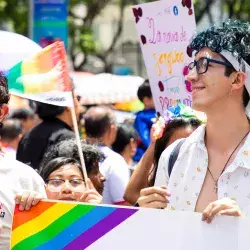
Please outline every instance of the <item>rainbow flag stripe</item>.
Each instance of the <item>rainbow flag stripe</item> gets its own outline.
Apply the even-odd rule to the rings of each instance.
[[[17,64],[7,72],[5,73],[8,79],[8,84],[10,93],[16,95],[30,99],[47,103],[63,106],[72,106],[71,83],[67,66],[67,61],[66,54],[63,42],[56,42],[42,50],[36,55]]]
[[[129,208],[122,208],[98,206],[74,203],[50,202],[41,202],[36,206],[32,207],[31,211],[24,211],[20,212],[16,206],[15,210],[12,230],[11,245],[11,250],[29,250],[33,249],[40,250],[61,249],[72,250],[85,249],[93,243],[130,217],[138,211],[137,209]]]

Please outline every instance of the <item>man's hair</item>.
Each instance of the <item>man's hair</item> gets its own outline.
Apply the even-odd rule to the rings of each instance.
[[[65,111],[65,107],[59,106],[48,104],[37,102],[36,105],[36,112],[41,120],[48,120],[54,118],[59,115],[63,113]]]
[[[131,139],[134,139],[136,142],[138,138],[138,135],[136,131],[132,125],[126,124],[119,124],[118,126],[117,135],[116,139],[112,146],[112,149],[119,154],[122,153],[125,148],[130,142]]]
[[[0,128],[0,135],[1,139],[5,141],[10,142],[18,137],[22,132],[22,126],[20,121],[16,119],[8,119],[4,121],[3,122],[3,126],[4,127]]]
[[[15,109],[10,112],[9,118],[13,119],[24,120],[28,120],[29,118],[33,118],[35,114],[33,110],[29,108],[17,108],[19,109]]]
[[[149,81],[147,80],[145,80],[144,83],[139,86],[137,93],[137,95],[140,101],[143,102],[143,100],[145,97],[152,98],[152,93],[150,87]]]
[[[40,165],[40,171],[53,159],[60,157],[64,157],[76,159],[80,164],[80,159],[77,146],[76,141],[75,139],[68,139],[70,140],[65,140],[61,141],[58,143],[49,147],[44,156]],[[92,144],[89,144],[84,141],[81,141],[81,145],[85,163],[87,171],[87,173],[90,173],[94,167],[96,163],[104,161],[105,157],[103,153],[98,149],[98,147]]]
[[[59,157],[54,159],[53,159],[47,163],[45,167],[40,171],[40,174],[44,181],[45,182],[47,182],[50,175],[55,171],[59,169],[64,166],[68,165],[69,164],[74,166],[78,168],[83,178],[83,172],[81,166],[78,161],[72,158],[64,157]]]
[[[197,34],[192,40],[189,46],[190,49],[198,53],[201,49],[207,47],[212,51],[217,53],[221,53],[223,51],[227,51],[232,53],[236,57],[239,62],[244,59],[249,66],[250,64],[250,26],[248,22],[244,22],[237,20],[231,20],[229,19],[218,26],[214,25],[210,27],[206,30]],[[249,101],[249,94],[244,85],[243,96],[243,102],[245,108]],[[228,76],[236,70],[229,69],[231,67],[226,67],[225,75]],[[228,62],[223,56],[222,58],[227,62]]]
[[[10,98],[9,93],[7,79],[0,71],[0,105],[3,104],[8,104]]]
[[[97,138],[101,138],[106,132],[109,129],[110,125],[116,123],[115,118],[115,116],[113,110],[107,106],[96,106],[98,107],[93,107],[88,110],[84,116],[85,126],[86,135],[89,137]]]

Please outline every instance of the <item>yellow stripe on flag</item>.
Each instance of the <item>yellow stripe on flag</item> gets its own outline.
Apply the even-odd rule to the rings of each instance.
[[[52,223],[65,214],[75,207],[78,204],[57,203],[44,212],[39,216],[32,220],[16,228],[12,233],[11,247],[13,248],[16,245],[25,239],[41,231],[47,227]]]

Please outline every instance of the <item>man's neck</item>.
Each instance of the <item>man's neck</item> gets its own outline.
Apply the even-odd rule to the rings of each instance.
[[[71,117],[70,116],[70,120],[67,114],[66,116],[63,112],[62,114],[57,116],[56,118],[62,121],[70,127],[71,127],[72,131],[73,130],[73,126]]]
[[[121,153],[121,155],[124,159],[126,163],[130,166],[132,165],[133,161],[131,155],[131,153],[129,151],[125,150],[123,150],[125,151]]]
[[[87,137],[87,141],[94,144],[105,145],[103,146],[111,147],[111,144],[109,142],[104,139],[97,138],[93,137]]]
[[[245,113],[243,109],[239,110],[227,109],[220,112],[217,112],[213,114],[209,114],[206,127],[206,143],[207,147],[214,148],[212,149],[217,150],[220,152],[226,152],[234,148],[247,133],[250,129],[249,122]]]
[[[148,107],[144,106],[144,110],[154,110],[154,108],[152,107]]]
[[[16,150],[17,150],[18,146],[19,145],[15,142],[2,142],[2,147],[11,149]]]

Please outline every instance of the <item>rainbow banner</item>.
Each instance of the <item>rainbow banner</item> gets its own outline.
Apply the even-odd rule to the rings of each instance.
[[[45,103],[61,106],[67,106],[72,107],[73,103],[71,82],[68,71],[67,64],[66,54],[63,42],[56,42],[42,50],[33,57],[20,62],[10,69],[6,74],[10,93],[19,96],[29,99]]]
[[[219,250],[223,249],[232,250],[249,250],[250,217],[245,216],[241,218],[236,218],[229,216],[216,216],[210,225],[202,221],[202,214],[198,213],[177,211],[168,211],[164,209],[155,209],[107,206],[102,206],[86,204],[47,201],[40,203],[29,211],[20,212],[17,208],[15,209],[12,234],[11,247],[12,250],[59,250],[63,249],[70,250],[130,250],[138,249],[149,250],[164,250],[168,249],[175,250]]]
[[[61,249],[72,250],[85,249],[137,212],[139,210],[131,208],[127,208],[108,207],[91,205],[74,203],[54,202],[46,202],[44,201],[33,207],[32,207],[30,211],[24,211],[20,212],[16,206],[15,210],[12,230],[11,249],[14,250],[29,250],[33,249],[40,250]]]

